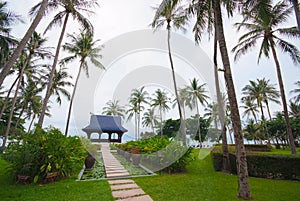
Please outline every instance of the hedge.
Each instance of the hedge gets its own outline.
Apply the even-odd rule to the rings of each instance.
[[[247,159],[248,169],[249,176],[273,179],[281,179],[296,180],[300,180],[300,156],[282,155],[265,155],[252,153],[247,155]],[[222,165],[222,153],[213,153],[212,151],[212,156],[213,164],[215,171],[221,171]],[[230,173],[237,174],[236,165],[236,159],[235,154],[230,153],[229,155],[232,172]]]

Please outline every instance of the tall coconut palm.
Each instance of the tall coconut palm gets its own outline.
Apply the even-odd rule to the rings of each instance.
[[[152,130],[153,134],[155,134],[155,129],[154,131],[155,125],[159,124],[158,123],[158,118],[155,114],[155,112],[154,108],[151,108],[147,110],[144,114],[142,118],[142,125],[148,127],[150,126]]]
[[[60,106],[62,102],[62,96],[63,96],[69,100],[70,100],[71,96],[69,92],[66,88],[67,87],[71,87],[74,85],[68,80],[72,79],[72,76],[69,75],[66,68],[65,67],[61,67],[58,71],[56,70],[54,74],[53,83],[50,91],[51,93],[50,95],[56,96],[56,101]],[[48,79],[50,72],[51,74],[51,68],[52,67],[48,66],[48,73],[42,76],[40,81],[43,88],[44,90],[48,83],[47,77]]]
[[[6,107],[6,105],[9,99],[10,95],[11,92],[14,87],[19,81],[24,85],[23,83],[25,82],[25,77],[27,77],[27,79],[36,80],[41,76],[41,64],[35,64],[46,58],[50,59],[52,55],[50,51],[51,48],[45,46],[47,40],[46,38],[42,38],[41,35],[36,32],[35,31],[26,45],[22,53],[19,58],[16,62],[14,66],[17,76],[15,80],[10,88],[8,92],[0,113],[0,119]]]
[[[249,96],[244,96],[246,97],[242,97],[241,102],[245,105],[239,106],[244,109],[243,117],[247,116],[248,120],[251,114],[252,115],[255,121],[255,123],[258,123],[257,118],[257,113],[259,112],[257,108],[258,108],[258,106],[255,102],[254,104],[254,100],[253,98]]]
[[[294,38],[298,38],[300,36],[299,32],[296,27],[288,28],[278,28],[281,24],[287,21],[291,13],[291,9],[285,3],[279,2],[273,6],[270,4],[266,5],[267,8],[257,14],[251,14],[251,12],[245,12],[244,14],[247,18],[247,20],[241,23],[235,23],[239,31],[242,27],[250,31],[249,32],[241,36],[237,45],[233,48],[233,52],[235,52],[235,61],[242,55],[246,53],[255,46],[259,39],[262,40],[258,58],[258,62],[260,59],[263,53],[268,59],[271,51],[275,64],[282,102],[284,114],[291,151],[292,154],[297,154],[294,141],[294,139],[288,115],[288,111],[287,104],[282,76],[281,69],[279,61],[277,54],[276,47],[278,47],[284,52],[289,54],[295,64],[300,63],[300,53],[296,46],[283,39],[285,35],[286,36]]]
[[[59,39],[57,45],[55,54],[50,74],[48,79],[49,81],[47,87],[45,96],[43,102],[43,106],[41,114],[39,119],[38,124],[42,126],[44,119],[45,113],[51,94],[51,89],[53,84],[53,80],[56,69],[57,64],[63,38],[66,30],[69,17],[73,17],[73,19],[78,21],[81,26],[85,28],[88,32],[93,33],[93,26],[87,18],[82,15],[81,11],[89,14],[93,12],[89,10],[89,9],[99,4],[97,2],[96,0],[56,0],[50,2],[46,8],[47,12],[61,8],[64,9],[59,11],[54,17],[54,18],[47,27],[45,31],[46,32],[53,28],[55,25],[59,25],[63,24]],[[35,13],[38,8],[40,4],[38,4],[31,9],[31,13]]]
[[[140,127],[141,111],[142,111],[144,107],[143,108],[142,104],[148,104],[148,92],[144,90],[144,87],[142,87],[138,89],[133,89],[131,92],[129,101],[130,103],[131,104],[136,107],[137,111],[134,111],[137,113],[135,113],[137,117],[136,121],[137,125],[136,126],[137,130],[136,137],[137,135],[137,139],[139,139],[140,131]]]
[[[101,109],[103,110],[102,114],[108,115],[121,116],[123,118],[124,118],[125,110],[123,106],[119,105],[119,100],[109,100],[106,104],[106,106]]]
[[[300,81],[298,81],[294,83],[296,86],[297,87],[289,92],[296,95],[292,98],[296,103],[300,103]]]
[[[178,91],[179,97],[179,104],[181,105],[183,117],[184,121],[186,118],[185,109],[186,105],[188,108],[192,108],[192,103],[191,103],[189,95],[187,91],[186,87],[182,88],[179,88],[179,93]],[[177,106],[177,102],[176,97],[173,102],[175,103],[171,106],[174,108]]]
[[[2,68],[4,66],[7,61],[11,53],[11,49],[16,46],[18,41],[11,35],[11,27],[15,22],[20,20],[19,16],[12,12],[7,9],[7,2],[0,2],[0,51],[0,64]]]
[[[15,50],[3,68],[0,73],[0,87],[1,87],[6,76],[9,72],[13,65],[20,55],[26,44],[34,32],[37,26],[41,20],[44,15],[45,10],[48,5],[49,0],[44,0],[38,4],[35,10],[35,17],[27,31]]]
[[[127,107],[126,114],[128,115],[127,117],[127,121],[131,119],[132,119],[133,115],[134,116],[134,120],[135,132],[135,140],[137,140],[138,132],[138,114],[139,110],[138,103],[136,102],[131,101]]]
[[[168,47],[168,51],[173,80],[174,90],[176,97],[179,115],[181,123],[181,132],[182,136],[183,144],[186,145],[186,139],[185,122],[183,118],[182,111],[179,101],[179,97],[178,92],[177,85],[176,81],[175,70],[172,57],[170,40],[171,36],[171,30],[172,28],[185,30],[184,26],[187,22],[188,18],[185,11],[184,7],[183,7],[178,4],[180,0],[166,0],[168,1],[164,1],[155,9],[156,11],[152,24],[151,23],[152,28],[156,29],[162,27],[166,24],[167,28],[168,35],[167,39]]]
[[[231,113],[231,119],[233,126],[235,140],[236,146],[236,160],[238,180],[238,197],[245,199],[250,199],[251,197],[250,188],[248,178],[248,172],[246,154],[245,148],[243,140],[242,130],[240,116],[238,108],[238,105],[236,97],[235,89],[232,76],[230,63],[224,32],[222,15],[221,8],[221,0],[215,0],[213,8],[214,8],[215,29],[217,30],[217,38],[221,55],[223,65],[224,69],[224,76],[227,88],[228,97]]]
[[[207,91],[206,92],[205,86],[206,84],[199,85],[199,81],[195,78],[194,79],[190,81],[190,85],[187,85],[186,88],[189,98],[190,97],[192,105],[192,108],[190,109],[196,108],[197,115],[198,117],[198,124],[197,128],[199,128],[200,122],[200,116],[199,103],[203,106],[208,103],[207,100],[208,99],[209,99],[208,95],[206,95]],[[201,131],[198,132],[199,136],[199,141],[201,144],[201,139],[200,134],[201,136]]]
[[[213,124],[214,122],[215,132],[219,140],[219,135],[218,122],[220,122],[219,108],[217,107],[219,107],[217,103],[218,102],[213,102],[209,104],[208,104],[206,108],[204,109],[205,113],[204,112],[204,117],[208,117],[212,120]],[[222,124],[221,126],[223,127]]]
[[[280,98],[280,94],[278,90],[276,89],[274,84],[268,83],[271,81],[264,78],[262,79],[257,79],[258,82],[262,89],[263,101],[265,103],[269,117],[270,121],[272,118],[271,113],[269,105],[269,102],[273,102],[277,104],[280,104],[280,101],[278,99]]]
[[[158,107],[159,111],[160,121],[160,136],[161,136],[164,134],[162,133],[163,127],[162,123],[163,125],[162,113],[167,111],[171,108],[168,105],[168,104],[170,101],[170,99],[168,97],[166,92],[161,90],[162,89],[157,89],[153,95],[154,95],[154,99],[153,97],[151,106]]]
[[[99,40],[94,41],[92,33],[82,30],[80,30],[81,33],[77,35],[75,33],[72,35],[69,34],[68,36],[71,40],[71,42],[64,45],[63,48],[65,50],[72,54],[73,55],[69,56],[62,60],[62,63],[67,63],[72,61],[78,58],[80,63],[78,72],[70,101],[68,114],[65,132],[65,136],[67,136],[69,128],[69,124],[71,115],[72,106],[76,91],[79,78],[82,70],[84,70],[85,71],[87,76],[89,76],[88,72],[88,68],[87,59],[88,59],[97,67],[104,69],[103,65],[101,64],[99,60],[102,56],[98,53],[102,50],[101,49],[100,47],[96,47],[96,44]]]

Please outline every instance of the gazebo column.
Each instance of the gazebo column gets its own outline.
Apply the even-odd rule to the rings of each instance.
[[[89,139],[91,139],[91,134],[93,133],[89,132],[86,132],[88,140]]]
[[[111,142],[111,137],[112,133],[108,133],[108,141]]]

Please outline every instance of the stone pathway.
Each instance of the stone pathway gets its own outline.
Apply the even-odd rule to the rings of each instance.
[[[101,144],[101,149],[103,161],[105,167],[106,173],[108,179],[118,179],[116,180],[110,180],[108,181],[110,185],[112,192],[113,197],[120,201],[153,201],[151,197],[144,192],[133,180],[127,179],[123,179],[131,176],[128,172],[112,154],[111,155],[109,144]]]

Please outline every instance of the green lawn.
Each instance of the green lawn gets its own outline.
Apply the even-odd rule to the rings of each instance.
[[[237,177],[233,175],[228,175],[218,172],[214,172],[210,158],[209,156],[202,160],[197,159],[189,165],[187,173],[183,174],[168,175],[164,174],[151,177],[134,178],[137,184],[156,201],[217,201],[228,201],[241,200],[236,198],[237,190]],[[27,201],[37,200],[42,201],[54,200],[59,201],[77,201],[85,200],[89,201],[94,200],[105,201],[109,201],[113,200],[109,186],[107,182],[102,180],[96,181],[75,181],[75,179],[68,179],[57,182],[53,184],[37,186],[38,185],[30,185],[26,186],[13,184],[11,176],[5,170],[7,163],[0,159],[0,200],[4,201],[8,200]],[[273,180],[254,178],[250,178],[251,192],[254,200],[263,201],[291,201],[300,200],[300,181],[285,181]],[[194,151],[195,156],[198,156],[199,150]]]
[[[236,198],[237,190],[237,177],[234,175],[228,175],[218,172],[214,172],[211,161],[211,159],[208,155],[204,160],[195,160],[189,165],[187,174],[165,175],[166,174],[153,177],[141,178],[136,178],[134,179],[138,185],[156,201],[166,201],[170,200],[175,201],[186,201],[184,200],[193,201],[226,201],[241,200]],[[254,178],[250,178],[251,192],[254,200],[265,201],[291,201],[300,200],[300,181],[283,181],[273,180]],[[196,157],[199,152],[195,152]]]
[[[7,163],[0,158],[0,200],[3,201],[54,201],[52,200],[61,201],[109,201],[114,200],[111,194],[111,191],[107,181],[103,180],[95,181],[83,181],[77,182],[74,178],[70,179],[66,179],[52,184],[44,185],[18,185],[14,184],[11,175],[6,171]]]

